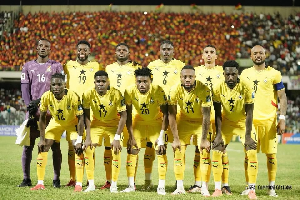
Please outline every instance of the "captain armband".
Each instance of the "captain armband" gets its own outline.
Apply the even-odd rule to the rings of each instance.
[[[282,89],[285,88],[283,82],[282,81],[280,82],[276,84],[275,83],[275,88],[277,91]]]

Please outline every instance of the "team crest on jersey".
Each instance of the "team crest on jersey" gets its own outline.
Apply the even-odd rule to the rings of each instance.
[[[211,98],[209,94],[206,98],[206,102],[210,102],[211,100]]]
[[[200,102],[200,99],[198,97],[195,99],[197,104],[198,103]]]
[[[109,106],[113,106],[112,101],[110,99]]]
[[[83,110],[82,106],[80,105],[78,105],[78,111]]]
[[[91,67],[90,72],[93,72],[95,70],[92,68]]]
[[[151,104],[155,103],[154,102],[153,98],[151,96],[150,103]]]
[[[71,106],[69,105],[67,105],[67,110],[71,110]]]
[[[131,75],[131,71],[128,71],[127,74],[130,75]]]
[[[176,71],[175,69],[174,74],[177,74],[177,70]]]
[[[253,90],[252,95],[252,99],[256,98],[255,97],[255,92]]]
[[[217,79],[220,79],[220,74],[218,74],[217,76],[216,74]]]
[[[48,66],[47,70],[45,71],[47,72],[51,72],[51,66]]]
[[[240,101],[242,98],[241,94],[239,97]]]
[[[267,77],[264,81],[264,83],[267,83],[268,79],[267,81]]]

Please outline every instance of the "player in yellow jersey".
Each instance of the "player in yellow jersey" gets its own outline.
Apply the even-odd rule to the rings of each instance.
[[[275,181],[277,169],[277,160],[276,156],[277,150],[277,132],[280,136],[285,130],[285,118],[287,106],[287,100],[284,86],[282,82],[282,77],[280,72],[265,64],[266,54],[265,50],[261,45],[256,45],[251,50],[251,58],[254,64],[253,67],[243,70],[240,77],[242,81],[244,79],[251,82],[252,88],[255,92],[255,99],[253,121],[258,137],[258,152],[261,151],[266,154],[269,183],[269,195],[275,197],[277,196],[275,189]],[[280,114],[278,124],[277,121],[278,97],[280,104]],[[250,191],[248,187],[242,194],[247,195]],[[246,159],[250,159],[246,156],[245,164],[247,163]],[[247,169],[246,165],[244,169]]]
[[[135,78],[134,71],[140,67],[142,67],[140,65],[135,62],[130,60],[130,53],[129,46],[125,43],[119,43],[116,47],[116,48],[115,52],[116,62],[106,66],[105,70],[108,74],[110,81],[110,85],[115,88],[121,91],[122,94],[124,94],[125,89],[130,86],[135,84]]]
[[[191,65],[187,65],[182,68],[180,77],[181,83],[178,84],[172,87],[169,93],[168,112],[169,110],[169,124],[174,137],[173,148],[178,146],[180,148],[174,150],[174,170],[177,183],[177,188],[172,194],[182,194],[186,192],[183,185],[185,165],[185,151],[188,144],[189,146],[191,137],[194,136],[198,138],[197,145],[200,145],[200,160],[204,163],[201,168],[201,174],[202,176],[206,175],[209,169],[207,161],[210,148],[210,141],[206,138],[209,131],[210,123],[210,108],[212,103],[211,100],[210,90],[206,85],[199,81],[195,80],[195,70]],[[209,196],[209,193],[205,185],[202,185],[201,191],[204,196]],[[176,114],[178,105],[180,106],[180,114]],[[176,120],[176,115],[178,116]]]
[[[180,82],[180,72],[182,68],[186,64],[181,61],[174,58],[174,43],[168,40],[163,40],[160,44],[160,58],[149,63],[148,68],[152,70],[153,76],[153,84],[161,86],[164,90],[167,95],[172,86]],[[153,145],[152,143],[148,143],[145,152],[144,160],[145,172],[145,182],[144,189],[147,190],[151,189],[152,185],[151,177],[153,162],[155,159],[155,153],[152,147]],[[172,141],[172,134],[169,129],[166,136],[166,140]]]
[[[213,91],[213,98],[215,113],[216,126],[217,130],[216,137],[213,143],[212,160],[212,168],[215,184],[215,192],[211,195],[214,197],[222,196],[221,183],[223,167],[222,162],[222,154],[231,140],[233,135],[239,135],[242,143],[244,145],[246,154],[248,158],[248,167],[246,176],[249,177],[249,186],[252,190],[248,195],[250,199],[257,199],[255,192],[255,187],[258,169],[257,160],[257,153],[256,149],[257,143],[257,138],[254,127],[252,123],[254,103],[254,93],[249,82],[241,81],[238,79],[239,71],[239,64],[233,60],[228,60],[223,65],[225,81],[215,85]],[[223,108],[221,112],[221,107]]]
[[[169,92],[169,91],[171,87],[179,82],[180,74],[180,72],[182,68],[186,64],[181,61],[174,58],[174,45],[171,41],[167,40],[163,40],[161,43],[160,48],[160,59],[158,59],[149,63],[148,68],[152,70],[153,76],[153,84],[155,85],[159,85],[166,91],[164,92]]]
[[[96,146],[102,143],[102,138],[104,138],[104,147],[113,147],[114,152],[112,156],[112,182],[109,190],[113,193],[117,193],[117,181],[121,166],[121,158],[120,153],[121,149],[120,138],[126,122],[127,116],[125,102],[124,98],[120,91],[110,86],[108,75],[105,71],[97,71],[94,76],[95,88],[85,92],[83,96],[83,105],[85,116],[86,131],[85,152],[85,165],[87,177],[88,177],[89,185],[85,192],[93,191],[95,190],[94,177],[95,166],[94,165],[94,154]],[[94,112],[91,120],[90,118],[90,110]]]
[[[81,99],[84,91],[94,88],[93,78],[96,71],[102,70],[102,66],[98,62],[89,60],[89,56],[91,53],[91,47],[90,43],[84,40],[82,40],[77,43],[77,60],[75,61],[71,60],[67,62],[64,66],[64,73],[65,71],[67,81],[66,86],[67,88],[77,92]],[[68,161],[70,173],[70,180],[67,186],[75,186],[76,183],[75,178],[75,157],[73,146],[70,140],[69,134],[68,132],[66,138],[69,144],[68,155]]]
[[[106,66],[105,70],[108,74],[110,82],[110,86],[115,88],[121,91],[123,96],[125,89],[132,85],[135,85],[135,77],[134,72],[137,68],[141,66],[135,62],[130,60],[130,53],[129,46],[125,43],[119,43],[116,47],[115,52],[116,62]],[[112,172],[112,151],[110,147],[105,147],[104,156],[104,163],[106,174],[106,180],[105,184],[100,189],[109,189],[111,184]],[[121,141],[128,141],[128,135],[127,128],[124,128],[122,137]],[[124,143],[121,145],[126,146],[126,144]]]
[[[51,76],[51,81],[50,90],[44,93],[41,98],[39,128],[40,126],[40,141],[38,145],[37,170],[38,182],[36,186],[30,189],[33,190],[41,190],[45,189],[44,182],[45,170],[47,163],[47,158],[49,149],[54,141],[59,142],[64,131],[68,131],[70,134],[70,138],[74,147],[76,154],[76,168],[82,168],[83,166],[82,138],[84,126],[83,110],[81,106],[81,101],[78,95],[74,91],[65,89],[65,76],[61,74],[57,73]],[[46,115],[48,109],[52,117],[47,127],[46,126]]]
[[[129,139],[127,145],[128,152],[126,169],[127,167],[128,187],[122,192],[134,192],[135,190],[134,181],[136,160],[140,148],[146,148],[147,143],[150,142],[154,144],[156,143],[156,151],[158,159],[158,166],[159,182],[157,192],[160,195],[165,195],[165,181],[167,166],[166,148],[165,144],[164,131],[166,127],[166,96],[164,91],[160,86],[152,84],[152,74],[150,68],[140,68],[135,71],[136,81],[136,85],[134,85],[125,90],[125,98],[127,109],[127,122],[126,122],[129,134]],[[132,118],[132,111],[134,107],[138,113]],[[153,144],[153,149],[155,149]]]
[[[208,86],[212,92],[213,85],[217,84],[225,80],[224,78],[222,66],[217,66],[216,61],[218,57],[217,54],[215,45],[208,44],[210,45],[205,46],[202,53],[202,58],[204,61],[204,65],[199,66],[195,68],[196,79]],[[209,166],[209,170],[202,183],[201,182],[200,158],[200,152],[197,145],[195,149],[194,165],[194,169],[195,183],[189,188],[188,192],[193,193],[201,192],[201,185],[205,183],[208,188],[208,183],[210,179],[211,169],[211,165],[210,154],[208,160]],[[214,139],[215,133],[215,118],[214,109],[212,105],[211,110],[211,118],[210,116],[211,125],[208,137],[211,142]],[[228,176],[223,180],[223,190],[228,194],[232,194],[228,185]],[[228,174],[228,163],[224,167],[224,175]],[[224,153],[224,161],[228,160],[226,152]],[[197,141],[197,138],[193,138],[194,141]]]

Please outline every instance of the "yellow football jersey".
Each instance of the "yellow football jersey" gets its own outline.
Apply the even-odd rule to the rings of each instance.
[[[184,87],[180,85],[182,84],[178,84],[172,87],[169,93],[168,100],[168,104],[171,105],[179,105],[180,107],[180,120],[190,120],[195,121],[202,120],[203,118],[202,107],[211,107],[212,103],[211,98],[210,91],[208,87],[202,83],[200,81],[196,80],[195,87],[192,91],[189,92],[184,89]]]
[[[81,105],[81,101],[78,95],[78,94],[71,90],[70,90],[65,89],[66,93],[62,99],[61,100],[57,100],[51,91],[48,91],[43,94],[41,98],[40,105],[40,110],[43,112],[47,112],[45,111],[49,110],[52,116],[52,117],[55,121],[63,126],[67,126],[71,124],[76,124],[78,120],[76,116],[82,115],[83,114],[83,110]]]
[[[225,82],[223,82],[215,86],[213,90],[214,95],[213,96],[213,101],[221,103],[223,109],[222,110],[223,114],[222,112],[223,117],[230,121],[236,122],[238,121],[245,120],[246,118],[245,108],[245,104],[253,104],[254,102],[254,93],[251,88],[251,85],[242,81],[236,85],[233,89],[230,89]]]
[[[208,68],[202,65],[202,66],[195,67],[196,80],[198,80],[200,81],[209,87],[212,92],[213,90],[214,85],[221,84],[219,83],[224,82],[225,79],[223,73],[223,67],[221,66],[216,66],[212,68]],[[211,115],[210,120],[213,124],[215,120],[215,114],[214,109],[212,104],[211,111]]]
[[[221,66],[216,66],[212,68],[208,68],[204,66],[197,66],[199,67],[195,67],[196,80],[198,80],[205,84],[206,85],[212,90],[214,85],[223,82],[225,79],[223,73],[223,67]]]
[[[71,90],[76,91],[78,95],[82,98],[83,93],[88,90],[94,88],[94,76],[97,71],[102,70],[103,70],[102,66],[97,62],[93,61],[89,61],[86,65],[82,65],[75,61],[69,60],[64,66],[64,71],[67,77],[66,87]]]
[[[170,62],[166,64],[162,60],[158,59],[149,63],[148,68],[152,70],[153,78],[153,84],[161,86],[164,90],[166,94],[168,94],[171,87],[175,85],[180,82],[180,75],[182,68],[186,65],[182,61],[174,59],[170,61]]]
[[[240,75],[241,80],[250,81],[252,85],[252,89],[254,90],[255,94],[255,99],[253,119],[254,121],[267,120],[273,120],[277,117],[276,113],[278,105],[277,93],[275,89],[274,85],[282,81],[282,77],[280,72],[271,67],[267,67],[263,70],[259,71],[252,67],[242,71],[241,76]]]
[[[162,112],[160,112],[160,106],[162,105],[166,105],[166,96],[164,91],[161,86],[151,84],[149,91],[145,94],[141,94],[138,89],[136,85],[134,85],[129,88],[125,90],[125,101],[127,105],[133,105],[137,113],[135,116],[135,121],[140,120],[149,122],[151,121],[162,120],[162,116],[163,116]]]
[[[120,91],[112,87],[107,92],[105,95],[99,95],[95,89],[90,90],[85,92],[83,95],[83,108],[86,109],[91,109],[93,113],[93,119],[91,120],[97,120],[101,123],[106,124],[106,126],[118,126],[119,121],[120,117],[119,118],[118,113],[126,110],[125,100]]]
[[[111,86],[121,91],[121,92],[124,96],[124,92],[127,87],[132,85],[135,84],[135,76],[134,71],[140,67],[141,69],[141,66],[137,65],[135,65],[131,62],[129,62],[124,65],[120,65],[116,62],[107,66],[106,66],[105,70],[108,74],[108,75],[110,82],[110,86]]]

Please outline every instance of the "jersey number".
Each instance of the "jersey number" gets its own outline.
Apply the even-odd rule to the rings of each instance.
[[[81,83],[85,84],[86,78],[86,76],[79,76],[79,83],[83,82]]]
[[[41,74],[36,75],[38,76],[38,81],[41,82],[45,82],[46,79],[44,74],[41,75]]]

